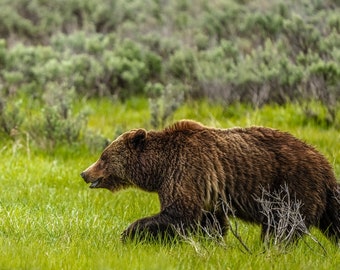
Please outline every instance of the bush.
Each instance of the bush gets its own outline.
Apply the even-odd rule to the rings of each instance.
[[[169,59],[169,65],[167,70],[168,70],[170,75],[177,79],[190,82],[195,80],[196,79],[196,75],[195,56],[193,51],[189,50],[178,50],[174,52],[174,53]]]
[[[302,102],[313,99],[320,100],[327,107],[329,123],[334,123],[340,95],[339,89],[340,33],[339,6],[336,1],[282,1],[236,1],[232,0],[198,1],[193,4],[188,1],[95,0],[57,0],[52,2],[37,0],[5,0],[0,3],[0,65],[0,88],[5,108],[2,116],[9,124],[3,124],[5,133],[14,126],[23,124],[14,115],[24,114],[21,107],[17,113],[8,100],[28,99],[45,109],[39,114],[45,126],[52,123],[59,127],[49,135],[52,142],[59,131],[68,129],[66,122],[77,119],[78,115],[72,115],[65,119],[54,106],[47,107],[45,97],[51,94],[51,88],[78,97],[102,97],[126,99],[136,95],[149,95],[153,88],[162,89],[158,96],[151,95],[150,105],[154,126],[163,125],[167,118],[185,98],[207,98],[226,104],[237,102],[246,102],[256,107],[269,103]],[[69,138],[80,138],[75,131],[68,130]],[[167,105],[166,98],[173,100]]]
[[[41,148],[49,150],[53,149],[59,145],[66,144],[71,145],[80,140],[82,132],[85,130],[87,121],[86,115],[86,111],[84,110],[74,115],[72,104],[75,97],[74,90],[63,91],[63,89],[54,84],[49,84],[46,92],[44,96],[44,105],[40,110],[39,114],[32,123],[28,123],[28,131],[36,144]]]
[[[106,75],[110,77],[109,82],[111,89],[111,93],[118,93],[118,95],[124,98],[128,97],[134,94],[141,94],[148,79],[151,80],[160,76],[161,70],[161,59],[156,55],[146,50],[132,41],[127,40],[117,45],[115,52],[106,51],[103,56],[103,63],[106,68]]]
[[[20,132],[21,126],[24,120],[24,116],[21,110],[20,111],[21,100],[12,102],[8,102],[10,101],[0,97],[0,134],[2,133],[7,136],[10,137],[14,138]]]
[[[89,96],[115,95],[121,98],[126,98],[135,94],[142,94],[147,81],[158,80],[162,74],[161,58],[142,46],[130,40],[116,40],[114,35],[105,37],[100,34],[87,38],[84,33],[78,33],[67,37],[59,35],[53,39],[52,46],[32,46],[26,47],[19,44],[8,51],[0,54],[3,59],[4,68],[0,73],[2,84],[6,92],[26,91],[33,96],[41,95],[48,83],[62,83],[75,90],[79,94]],[[3,43],[0,51],[6,51]]]
[[[145,86],[145,91],[149,97],[149,102],[151,117],[150,123],[153,128],[159,128],[164,127],[168,120],[172,117],[174,113],[177,109],[182,104],[186,90],[183,86],[178,85],[174,86],[172,85],[168,85],[164,87],[161,83],[152,84],[150,83]]]

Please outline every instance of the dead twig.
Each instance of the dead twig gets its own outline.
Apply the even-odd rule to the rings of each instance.
[[[311,234],[304,221],[304,218],[301,213],[302,202],[290,194],[288,186],[285,184],[278,190],[269,192],[264,188],[262,188],[262,193],[260,198],[254,198],[259,204],[260,212],[263,216],[265,226],[266,230],[263,235],[264,243],[267,245],[271,243],[275,245],[279,245],[285,249],[286,249],[288,245],[305,235],[309,236],[312,240],[320,246],[326,255],[326,251],[322,244]]]
[[[252,253],[250,249],[245,243],[242,239],[239,233],[238,226],[238,224],[236,220],[236,215],[231,203],[231,198],[229,202],[229,203],[226,201],[222,201],[222,208],[224,213],[227,218],[229,229],[232,233],[233,235],[240,243],[246,251],[247,253],[252,254]],[[231,215],[234,219],[234,224],[231,222],[230,217]]]

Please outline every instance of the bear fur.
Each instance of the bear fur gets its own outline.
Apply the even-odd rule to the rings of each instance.
[[[143,129],[135,129],[122,134],[105,149],[98,160],[80,175],[93,188],[106,188],[113,192],[130,187],[137,187],[143,190],[158,193],[161,207],[160,213],[138,220],[129,226],[122,234],[123,239],[134,238],[138,236],[164,236],[199,228],[206,230],[211,225],[222,234],[228,229],[228,217],[224,202],[231,208],[233,215],[246,221],[258,223],[262,225],[262,238],[275,231],[270,228],[261,208],[260,200],[263,196],[263,191],[277,193],[285,186],[288,190],[290,196],[283,196],[282,200],[290,200],[301,203],[300,212],[306,227],[316,226],[328,237],[338,243],[340,238],[340,208],[339,187],[330,164],[323,155],[313,148],[288,133],[269,128],[259,127],[220,129],[207,127],[190,120],[182,120],[160,131],[147,131]],[[273,217],[277,223],[279,217]]]

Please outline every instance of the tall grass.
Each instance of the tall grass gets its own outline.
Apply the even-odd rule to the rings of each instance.
[[[316,229],[311,231],[327,250],[326,256],[322,250],[307,237],[284,252],[274,247],[265,250],[260,240],[260,227],[237,220],[242,239],[252,251],[252,255],[243,252],[242,245],[229,233],[225,238],[226,246],[204,238],[194,239],[191,243],[180,241],[166,244],[152,243],[120,243],[120,234],[130,223],[137,219],[160,211],[157,195],[131,189],[114,194],[104,190],[90,190],[78,174],[98,157],[102,149],[98,149],[97,153],[90,153],[86,147],[78,145],[61,147],[51,154],[35,149],[24,141],[10,141],[0,141],[0,181],[1,185],[0,200],[0,269],[337,269],[340,264],[340,249],[333,245]],[[203,101],[181,106],[172,119],[193,118],[206,124],[222,127],[253,125],[265,125],[289,131],[308,142],[313,144],[326,155],[334,167],[338,178],[340,174],[340,133],[334,128],[321,128],[313,124],[306,123],[299,107],[290,104],[285,107],[265,107],[255,111],[241,104],[230,107],[213,106]],[[148,100],[134,99],[124,104],[106,101],[92,101],[88,102],[92,112],[88,125],[92,129],[112,139],[121,131],[138,126],[149,127]]]

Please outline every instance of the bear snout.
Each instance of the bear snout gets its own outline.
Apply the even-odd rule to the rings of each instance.
[[[87,184],[88,182],[88,181],[85,171],[83,172],[81,172],[80,175],[84,180]]]
[[[86,171],[85,171],[80,174],[80,175],[84,180],[86,183],[90,183],[90,188],[98,188],[102,186],[102,183],[104,178],[102,177],[96,178],[92,178],[91,175],[87,174]]]

